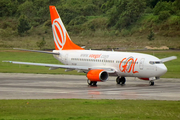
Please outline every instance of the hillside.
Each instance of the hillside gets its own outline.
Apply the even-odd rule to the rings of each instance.
[[[180,49],[180,0],[52,0],[0,0],[0,48],[4,49],[16,47],[36,49],[54,49],[52,38],[53,40],[52,34],[50,17],[49,12],[49,5],[55,5],[70,35],[74,42],[81,46],[86,46],[87,48],[98,49],[116,48],[123,49],[142,49],[146,46],[153,46],[157,47],[166,46],[171,48]],[[38,43],[43,40],[46,42],[45,46],[38,47]]]

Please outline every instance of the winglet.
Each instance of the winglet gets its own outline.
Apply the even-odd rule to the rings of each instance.
[[[52,28],[54,40],[55,48],[57,50],[84,50],[84,49],[77,45],[72,42],[63,23],[57,11],[55,6],[49,6],[51,18]]]

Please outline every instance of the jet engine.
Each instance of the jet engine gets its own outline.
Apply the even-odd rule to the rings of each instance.
[[[103,82],[107,80],[109,75],[108,74],[107,72],[102,69],[93,69],[95,70],[90,70],[87,74],[87,78],[91,81],[97,81],[95,82],[99,81]]]

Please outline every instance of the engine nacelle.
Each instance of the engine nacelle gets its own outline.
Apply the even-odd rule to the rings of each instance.
[[[107,72],[102,69],[93,69],[95,70],[90,70],[87,74],[87,78],[91,81],[99,81],[103,82],[107,80],[109,75],[108,74]]]

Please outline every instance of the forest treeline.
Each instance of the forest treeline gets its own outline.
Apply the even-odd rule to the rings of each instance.
[[[0,37],[16,36],[18,35],[23,36],[33,34],[48,34],[51,24],[49,10],[49,5],[55,5],[66,27],[71,34],[88,35],[92,35],[96,30],[100,31],[98,35],[107,35],[111,36],[116,35],[116,36],[121,35],[123,36],[130,35],[137,32],[143,33],[147,33],[150,31],[158,31],[158,35],[173,36],[179,36],[180,26],[180,0],[0,0]]]

